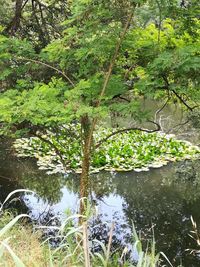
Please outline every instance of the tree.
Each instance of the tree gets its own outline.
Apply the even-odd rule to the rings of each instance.
[[[43,48],[51,41],[62,36],[62,28],[61,23],[66,20],[69,14],[68,4],[67,1],[53,0],[54,1],[26,0],[17,0],[13,1],[9,0],[5,2],[5,1],[0,0],[1,7],[0,12],[2,19],[0,19],[0,23],[4,28],[4,34],[8,36],[14,36],[31,41],[38,53]]]
[[[97,123],[115,111],[122,116],[136,118],[141,117],[142,111],[137,107],[142,95],[149,95],[153,97],[165,97],[169,99],[175,97],[187,107],[193,109],[187,102],[185,95],[192,101],[198,101],[193,94],[198,90],[197,85],[198,55],[197,48],[194,42],[196,37],[180,29],[184,28],[182,19],[166,19],[164,14],[158,26],[155,22],[144,23],[141,15],[142,11],[150,7],[148,2],[127,0],[111,0],[107,1],[99,0],[77,0],[68,3],[69,17],[63,24],[64,30],[58,39],[49,38],[38,48],[34,41],[20,40],[16,38],[11,38],[1,35],[0,44],[0,54],[2,61],[0,65],[2,85],[0,103],[1,108],[0,117],[2,133],[6,134],[11,133],[36,135],[39,131],[43,133],[49,129],[56,132],[67,123],[77,122],[81,124],[80,133],[71,133],[76,138],[81,138],[82,152],[81,197],[88,197],[88,189],[90,160],[95,146],[93,136]],[[158,123],[153,121],[156,132],[160,129]],[[45,30],[38,24],[36,32]],[[134,130],[136,127],[129,127],[126,131]],[[174,68],[174,56],[178,64]],[[199,22],[194,18],[196,27]],[[41,50],[47,40],[48,44]],[[81,212],[85,209],[82,203]],[[181,8],[175,5],[176,10]],[[57,154],[60,151],[55,147]],[[111,136],[120,132],[116,131]]]

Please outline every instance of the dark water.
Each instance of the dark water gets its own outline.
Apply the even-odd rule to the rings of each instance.
[[[91,177],[90,194],[93,205],[97,207],[97,217],[93,220],[92,236],[98,239],[107,240],[108,230],[111,222],[115,222],[115,229],[113,239],[113,245],[119,246],[123,246],[131,243],[131,229],[133,222],[137,230],[141,232],[141,237],[144,241],[152,238],[152,226],[155,234],[157,251],[163,251],[167,256],[175,267],[181,264],[185,267],[200,267],[200,257],[196,254],[192,254],[186,249],[200,249],[195,242],[189,235],[192,230],[192,224],[190,218],[192,215],[196,222],[200,233],[200,161],[173,163],[159,169],[153,169],[148,172],[143,172],[139,173],[133,172],[112,174],[107,172],[102,172]],[[65,216],[65,211],[69,208],[76,212],[79,205],[78,200],[79,176],[73,175],[66,176],[60,175],[48,175],[43,171],[39,171],[36,165],[35,161],[16,158],[12,149],[6,140],[0,139],[1,143],[0,148],[0,201],[3,201],[10,192],[18,188],[24,188],[32,190],[36,193],[32,195],[22,193],[18,200],[6,206],[17,209],[20,212],[25,212],[30,214],[38,223],[46,224],[55,215],[59,215],[61,219]],[[157,119],[165,132],[175,133],[178,138],[182,139],[186,139],[196,144],[200,143],[200,139],[197,131],[191,127],[186,125],[177,126],[185,120],[183,113],[176,105],[169,105],[159,115]],[[160,108],[160,104],[147,100],[143,102],[143,109],[151,109],[153,114]],[[118,124],[122,125],[127,122],[116,119],[113,125]],[[152,127],[152,125],[145,125],[145,127]]]
[[[192,229],[190,218],[191,214],[200,228],[200,161],[193,162],[182,162],[174,164],[170,164],[162,168],[140,173],[133,172],[112,174],[107,172],[104,172],[94,175],[91,180],[91,194],[93,201],[98,207],[98,216],[94,224],[93,235],[101,239],[108,236],[106,230],[109,226],[105,223],[114,221],[116,225],[114,237],[114,242],[122,245],[130,242],[130,231],[133,221],[137,229],[141,231],[141,236],[144,240],[152,238],[152,225],[154,229],[157,250],[165,253],[171,261],[174,266],[178,266],[181,262],[185,267],[200,266],[200,259],[195,255],[191,255],[185,249],[199,249],[195,241],[188,235]],[[1,144],[0,155],[1,159],[0,166],[0,199],[2,202],[10,191],[19,188],[24,188],[33,190],[36,194],[32,195],[22,194],[21,199],[7,206],[14,207],[20,211],[27,212],[40,222],[43,223],[55,214],[60,213],[62,217],[67,208],[72,208],[74,211],[78,205],[79,176],[47,175],[42,171],[39,171],[34,161],[19,159],[13,156],[13,151],[9,148],[9,144],[2,140]]]

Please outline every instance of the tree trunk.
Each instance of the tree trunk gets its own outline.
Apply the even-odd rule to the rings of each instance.
[[[81,199],[80,210],[80,214],[84,216],[86,208],[87,203],[84,199],[88,197],[89,189],[89,169],[90,165],[91,151],[93,139],[93,135],[95,127],[97,122],[97,118],[93,118],[92,124],[87,114],[81,118],[82,135],[83,134],[82,138],[83,142],[82,146],[83,156],[82,165],[82,169],[80,185],[80,195]],[[106,74],[102,89],[97,102],[96,107],[98,107],[101,105],[102,97],[104,96],[108,83],[110,79],[115,62],[119,52],[120,48],[125,36],[132,19],[133,15],[133,12],[130,12],[126,23],[124,29],[121,34],[119,40],[116,45],[113,57],[110,63],[107,74]],[[80,219],[79,223],[81,224],[84,220]]]
[[[8,26],[5,31],[11,35],[15,35],[15,34],[20,26],[20,24],[23,6],[23,0],[16,0],[15,7],[15,14],[12,20]]]
[[[83,153],[82,166],[82,171],[80,181],[80,195],[81,199],[80,208],[80,214],[83,215],[85,214],[86,206],[87,205],[86,198],[88,197],[89,193],[89,170],[90,164],[91,152],[92,138],[93,134],[91,131],[91,124],[88,115],[86,115],[82,117],[81,122],[82,131],[83,137],[82,135],[83,140],[82,149]]]

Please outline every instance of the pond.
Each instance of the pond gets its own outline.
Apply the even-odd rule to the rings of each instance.
[[[123,245],[131,243],[130,236],[132,225],[134,223],[138,231],[141,231],[141,237],[145,240],[152,238],[152,227],[155,235],[157,251],[163,251],[175,267],[181,264],[186,267],[195,267],[200,266],[200,258],[196,255],[191,254],[187,249],[198,249],[195,241],[189,235],[192,228],[191,217],[192,215],[200,231],[200,160],[195,161],[187,161],[175,163],[171,163],[161,168],[151,170],[147,172],[122,172],[118,173],[102,172],[92,175],[90,189],[90,194],[94,204],[97,208],[97,216],[93,222],[94,226],[91,235],[99,239],[107,239],[107,230],[110,228],[108,223],[115,222],[114,245]],[[10,192],[18,188],[26,188],[34,191],[36,195],[28,195],[23,193],[19,199],[8,205],[8,206],[16,209],[20,212],[25,212],[30,214],[38,223],[45,224],[56,214],[62,218],[65,211],[69,208],[77,212],[79,194],[78,196],[79,180],[79,175],[48,175],[43,171],[38,170],[35,160],[20,159],[15,157],[9,142],[1,139],[0,154],[0,201],[3,201]],[[186,139],[192,140],[187,131]],[[197,143],[199,139],[195,136],[194,143]]]

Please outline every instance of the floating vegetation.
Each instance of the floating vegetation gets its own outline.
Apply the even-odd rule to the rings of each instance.
[[[176,161],[186,159],[194,159],[199,157],[200,153],[200,148],[186,141],[176,140],[174,136],[165,134],[160,132],[153,133],[149,133],[138,131],[131,131],[120,133],[111,137],[94,150],[91,161],[91,172],[97,172],[101,170],[112,171],[147,171],[151,168],[158,168],[166,164],[171,161]],[[35,137],[17,139],[14,144],[18,157],[31,157],[36,158],[39,169],[46,170],[48,174],[73,172],[80,173],[81,171],[82,155],[81,146],[80,129],[80,125],[74,125],[76,124],[67,126],[57,134],[49,131],[46,135],[42,135],[41,138]],[[99,142],[117,129],[99,127],[95,132],[94,137],[94,144]],[[67,130],[70,130],[72,134],[66,134]]]

